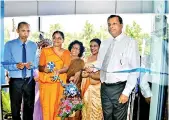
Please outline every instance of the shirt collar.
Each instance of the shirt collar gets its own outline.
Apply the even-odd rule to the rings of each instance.
[[[22,46],[23,42],[19,39],[19,36],[17,39],[19,44]],[[27,45],[28,44],[28,40],[24,43]]]
[[[116,40],[114,41],[119,41],[125,36],[124,33],[121,33],[120,35],[115,38],[114,37],[112,38]]]

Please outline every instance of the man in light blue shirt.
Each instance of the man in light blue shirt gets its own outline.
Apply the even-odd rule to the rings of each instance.
[[[10,65],[4,65],[5,69],[9,72],[10,81],[9,82],[9,88],[11,104],[12,116],[13,120],[21,120],[20,116],[20,112],[22,100],[23,98],[23,120],[33,120],[34,103],[35,93],[35,82],[32,75],[31,70],[31,65],[32,65],[37,68],[36,57],[37,44],[33,42],[26,39],[28,38],[30,31],[30,26],[28,23],[24,22],[20,22],[18,25],[17,31],[19,35],[20,36],[16,39],[9,41],[5,44],[4,57],[4,62],[9,64]],[[9,63],[17,63],[15,64],[11,64]]]

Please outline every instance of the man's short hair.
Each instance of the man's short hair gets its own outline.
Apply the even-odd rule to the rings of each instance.
[[[123,24],[123,19],[118,15],[110,15],[107,20],[107,21],[112,18],[118,17],[120,24]]]
[[[26,22],[21,22],[19,23],[18,24],[17,30],[18,29],[20,29],[22,25],[30,25]]]

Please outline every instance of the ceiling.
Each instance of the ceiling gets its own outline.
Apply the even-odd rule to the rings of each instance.
[[[125,1],[117,0],[26,0],[17,0],[19,1],[13,0],[5,0],[4,4],[5,5],[0,7],[4,7],[4,16],[6,17],[25,16],[37,16],[52,15],[56,15],[75,14],[113,14],[118,13],[116,14],[131,13],[153,13],[153,1],[149,1],[143,0],[142,1],[138,0],[130,0],[132,1],[124,0]]]

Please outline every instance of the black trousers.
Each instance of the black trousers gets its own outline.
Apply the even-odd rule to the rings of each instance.
[[[122,104],[118,102],[119,98],[123,91],[125,87],[126,83],[127,82],[121,82],[123,83],[108,84],[102,83],[101,86],[101,99],[103,112],[104,118],[104,120],[127,120],[127,113],[128,107],[128,103]]]
[[[30,81],[30,83],[29,80],[31,79],[29,78],[24,78],[26,79],[18,78],[10,78],[9,86],[9,90],[11,103],[12,119],[15,120],[21,120],[20,113],[21,109],[21,104],[23,99],[23,118],[22,120],[33,120],[34,103],[35,95],[35,83],[34,79]],[[28,81],[29,83],[28,85]]]

